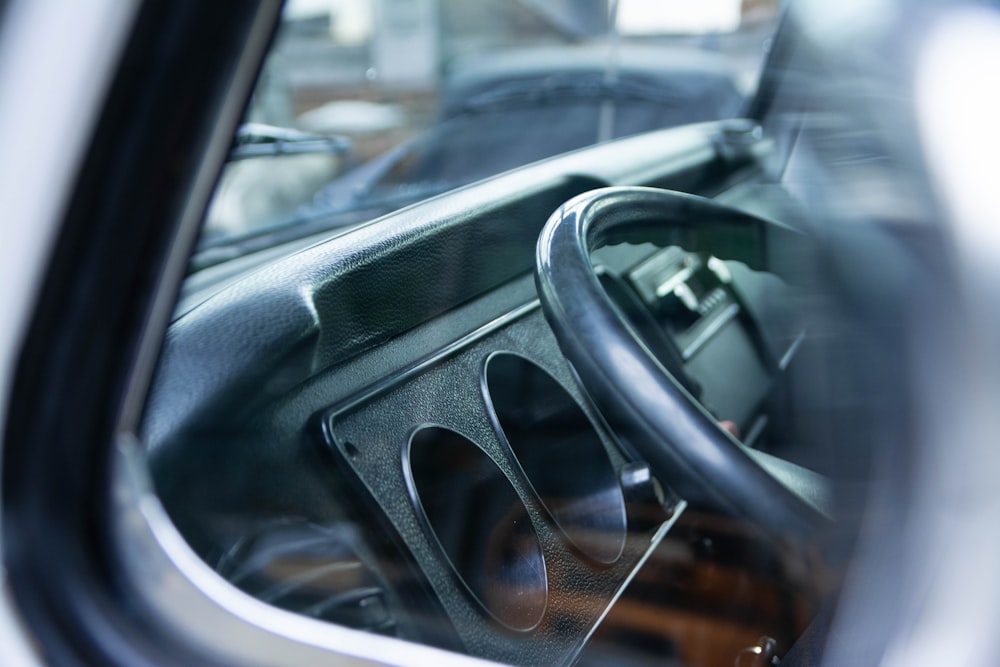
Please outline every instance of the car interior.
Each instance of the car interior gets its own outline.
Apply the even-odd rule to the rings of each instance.
[[[816,151],[838,150],[854,161],[879,160],[878,150],[802,110],[817,99],[803,93],[787,63],[796,43],[779,34],[759,91],[740,118],[684,125],[586,147],[461,187],[335,234],[312,234],[219,282],[188,288],[165,337],[139,431],[156,494],[190,548],[223,579],[260,601],[314,619],[509,664],[681,664],[686,665],[793,664],[807,642],[822,635],[849,557],[858,498],[843,492],[868,469],[866,438],[838,422],[838,414],[864,415],[866,390],[856,341],[870,332],[844,313],[857,304],[826,279],[836,264],[825,219],[811,211],[801,185],[817,174]],[[863,266],[855,294],[873,299]],[[830,149],[830,135],[846,139]]]
[[[997,411],[997,200],[992,176],[1000,101],[990,86],[1000,57],[997,3],[974,0],[705,0],[699,3],[632,0],[145,0],[129,3],[0,1],[0,84],[5,210],[0,311],[12,318],[0,339],[0,557],[0,664],[450,666],[489,664],[745,666],[995,664],[998,652]],[[739,112],[686,109],[614,114],[674,102],[670,79],[696,61],[649,62],[648,53],[706,52],[705,68]],[[562,63],[553,79],[534,54],[546,52]],[[727,9],[726,21],[705,26],[706,7]],[[449,89],[473,63],[469,89]],[[436,161],[457,154],[461,167]]]

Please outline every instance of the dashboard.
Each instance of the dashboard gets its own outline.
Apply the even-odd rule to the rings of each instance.
[[[536,299],[507,312],[398,373],[379,380],[321,415],[323,438],[338,467],[355,486],[357,495],[375,504],[427,576],[463,644],[476,653],[516,664],[571,663],[600,621],[685,508],[682,500],[663,487],[640,459],[609,432],[563,358]],[[685,381],[741,425],[750,424],[754,440],[762,436],[762,407],[771,383],[762,350],[753,346],[748,311],[725,264],[671,248],[653,253],[624,275],[636,298],[659,306],[648,315],[683,364]],[[640,258],[647,250],[631,249]]]
[[[183,313],[171,326],[145,418],[144,431],[158,494],[191,547],[224,578],[259,599],[302,614],[369,631],[399,636],[513,664],[585,664],[637,579],[704,515],[659,480],[639,454],[611,430],[564,356],[543,311],[531,272],[538,230],[552,211],[573,195],[617,182],[681,187],[710,194],[731,186],[732,165],[717,174],[717,128],[708,124],[653,135],[674,160],[649,160],[649,138],[600,147],[540,164],[401,212],[261,268]],[[593,253],[604,289],[660,363],[719,421],[731,422],[749,446],[766,446],[770,419],[768,402],[801,341],[801,331],[767,312],[791,301],[791,289],[772,274],[675,247],[622,243]],[[794,586],[779,576],[791,612],[770,633],[794,636],[810,616]],[[774,552],[753,529],[741,525],[725,550]],[[752,621],[732,641],[743,642],[760,630]],[[598,173],[597,165],[619,165],[619,174]]]

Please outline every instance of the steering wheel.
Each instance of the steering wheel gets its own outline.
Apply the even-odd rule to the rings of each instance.
[[[794,232],[749,214],[701,197],[653,188],[613,187],[590,191],[567,202],[550,217],[538,240],[535,277],[544,314],[563,352],[614,433],[645,460],[654,474],[690,502],[740,516],[776,534],[811,534],[828,522],[826,480],[822,476],[779,458],[746,447],[717,425],[716,421],[647,348],[602,287],[589,256],[599,246],[625,242],[651,242],[743,261],[752,268],[765,269],[769,244]]]

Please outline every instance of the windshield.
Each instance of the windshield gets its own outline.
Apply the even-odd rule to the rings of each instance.
[[[191,272],[293,241],[343,231],[407,205],[516,167],[601,142],[671,126],[738,116],[752,92],[776,22],[779,0],[646,1],[484,0],[291,0],[286,6],[281,26],[209,211],[199,247],[191,262]]]

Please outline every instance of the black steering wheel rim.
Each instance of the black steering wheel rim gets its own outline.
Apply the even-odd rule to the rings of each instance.
[[[718,426],[714,419],[648,350],[602,287],[589,257],[592,251],[608,243],[639,242],[673,245],[747,263],[751,268],[764,269],[767,263],[767,235],[791,233],[760,218],[701,197],[652,188],[614,187],[590,191],[567,202],[550,217],[538,240],[535,277],[543,310],[561,349],[616,435],[647,461],[654,473],[689,501],[739,515],[775,533],[811,533],[826,523],[826,485],[822,477],[790,463],[747,448]]]

